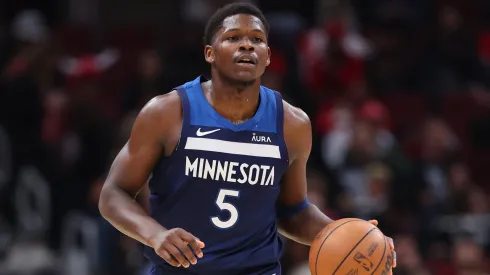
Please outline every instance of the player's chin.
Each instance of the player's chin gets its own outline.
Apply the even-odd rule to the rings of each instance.
[[[247,70],[235,70],[233,74],[232,78],[238,81],[242,81],[247,82],[254,81],[261,77],[262,73],[263,75],[264,70],[260,70],[260,68],[255,68],[257,69]]]
[[[256,72],[246,71],[236,71],[231,78],[238,82],[252,82],[259,78],[259,76]]]

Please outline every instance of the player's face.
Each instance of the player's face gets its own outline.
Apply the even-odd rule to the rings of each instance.
[[[264,73],[265,69],[270,63],[270,50],[268,46],[264,27],[260,19],[251,15],[239,14],[225,18],[222,29],[215,35],[213,42],[211,46],[207,46],[205,52],[207,61],[212,64],[220,73],[233,80],[244,82],[250,82],[256,80]]]

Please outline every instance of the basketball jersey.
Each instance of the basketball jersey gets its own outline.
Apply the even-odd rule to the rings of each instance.
[[[157,255],[151,247],[145,247],[145,254],[159,269],[166,270],[161,274],[239,274],[245,270],[250,270],[249,274],[254,274],[254,269],[269,266],[278,265],[283,246],[276,228],[277,208],[276,203],[280,190],[280,180],[288,166],[288,155],[283,135],[283,102],[279,93],[262,86],[260,88],[260,101],[258,109],[253,117],[245,122],[236,125],[218,114],[206,99],[201,87],[202,77],[198,77],[194,81],[188,82],[176,89],[182,101],[183,117],[181,136],[177,146],[170,156],[162,158],[155,167],[149,183],[151,192],[151,216],[167,228],[183,228],[204,242],[206,246],[203,250],[204,256],[195,264],[186,269],[172,267]]]

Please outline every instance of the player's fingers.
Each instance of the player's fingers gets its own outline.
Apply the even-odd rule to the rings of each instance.
[[[164,249],[159,249],[158,251],[157,249],[157,254],[168,263],[173,266],[178,267],[182,266],[181,265],[175,258]]]
[[[191,249],[190,245],[187,244],[187,242],[182,241],[174,245],[176,245],[176,246],[192,265],[197,263],[197,260],[194,254]]]
[[[200,246],[204,244],[203,242],[196,240],[194,240],[190,242],[189,241],[188,245],[194,252],[197,257],[201,258],[203,257],[203,253],[201,249],[204,246]]]
[[[397,260],[396,253],[395,251],[392,251],[393,255],[393,260],[392,267],[395,268],[396,268],[397,264]]]
[[[374,226],[378,226],[378,221],[376,220],[369,220],[369,223],[373,224]]]
[[[169,244],[166,248],[169,253],[184,267],[187,268],[190,266],[189,262],[183,255],[179,249],[173,244]]]
[[[191,234],[185,231],[182,231],[180,236],[192,249],[196,255],[200,258],[204,257],[203,256],[203,253],[201,249],[202,248],[204,247],[204,243]]]
[[[392,238],[388,237],[387,238],[390,246],[390,250],[394,251],[395,249],[394,242]]]
[[[204,248],[205,247],[205,243],[198,239],[196,240],[198,245],[200,248]]]

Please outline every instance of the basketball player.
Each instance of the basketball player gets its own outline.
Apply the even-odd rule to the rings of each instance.
[[[150,100],[137,117],[129,140],[115,159],[101,193],[99,208],[102,215],[120,231],[145,245],[145,256],[154,264],[150,274],[160,275],[183,274],[207,274],[211,275],[254,274],[281,275],[279,260],[283,246],[278,232],[295,241],[309,245],[317,233],[332,221],[316,207],[308,202],[306,196],[306,167],[312,144],[310,120],[305,113],[282,100],[280,94],[260,85],[260,78],[269,64],[271,52],[268,46],[268,25],[262,13],[256,7],[246,4],[230,4],[217,11],[210,19],[205,30],[205,59],[211,66],[211,80],[200,76],[169,93]],[[147,213],[134,199],[149,179],[151,214]]]

